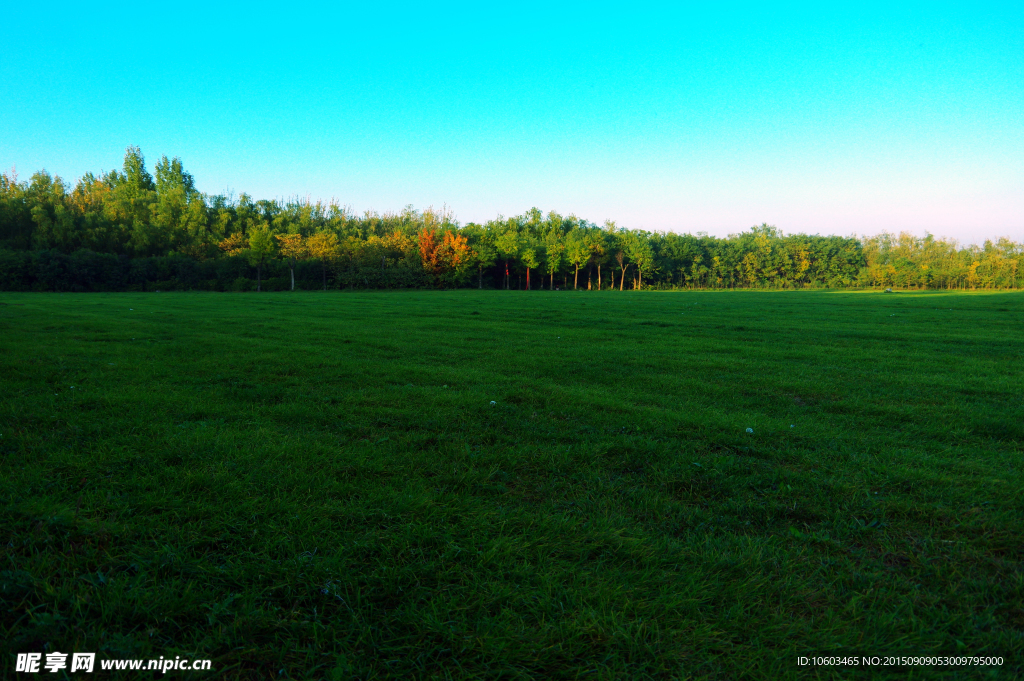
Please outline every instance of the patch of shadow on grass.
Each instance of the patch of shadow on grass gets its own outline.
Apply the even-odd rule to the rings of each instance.
[[[722,487],[717,481],[706,475],[695,475],[685,479],[670,481],[665,483],[665,489],[672,498],[682,502],[691,501],[701,501],[716,500],[722,497]]]
[[[1024,427],[1018,422],[1013,422],[1007,419],[984,419],[975,421],[972,425],[972,431],[977,435],[987,437],[1000,442],[1009,442],[1024,443]]]

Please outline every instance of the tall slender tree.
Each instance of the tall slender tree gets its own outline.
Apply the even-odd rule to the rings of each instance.
[[[261,291],[262,273],[263,268],[267,261],[273,256],[275,249],[274,239],[266,222],[262,222],[251,229],[248,236],[249,241],[248,258],[251,264],[257,266],[257,292]]]
[[[309,257],[309,249],[306,240],[302,234],[294,233],[289,234],[279,234],[275,235],[279,246],[281,255],[288,259],[291,278],[291,290],[295,291],[295,264],[297,260],[304,260]]]
[[[321,264],[323,283],[323,291],[327,290],[326,272],[328,263],[332,261],[338,256],[339,250],[339,242],[336,234],[322,229],[307,239],[307,246],[310,257],[320,260]]]

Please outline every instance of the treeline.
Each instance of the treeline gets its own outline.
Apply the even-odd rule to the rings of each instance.
[[[14,172],[0,175],[0,290],[80,291],[101,290],[269,290],[328,288],[488,287],[509,289],[774,288],[900,287],[905,288],[1018,288],[1017,273],[1024,247],[1005,238],[979,246],[960,246],[952,240],[888,234],[867,238],[785,234],[766,224],[727,238],[624,229],[607,220],[601,226],[577,217],[531,209],[521,216],[460,225],[448,211],[406,209],[399,213],[355,215],[340,204],[298,200],[274,201],[200,193],[179,159],[161,158],[151,175],[139,148],[128,147],[121,170],[83,176],[73,187],[42,170],[21,183]]]

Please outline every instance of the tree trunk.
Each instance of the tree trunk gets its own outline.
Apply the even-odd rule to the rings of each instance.
[[[294,259],[290,268],[291,278],[291,291],[295,290],[294,264]]]
[[[532,268],[527,267],[526,274],[526,290],[531,290],[530,277],[530,269]]]
[[[578,275],[579,267],[577,264],[574,276],[574,290],[578,290]]]
[[[599,263],[597,267],[598,279],[598,290],[600,291],[602,286],[601,277],[601,266]]]
[[[326,293],[326,264],[325,260],[322,259],[322,267],[323,285],[323,289]]]
[[[505,289],[509,291],[510,283],[510,276],[508,262],[506,259],[505,264]]]
[[[482,289],[482,266],[481,266],[479,267],[478,268],[478,289]]]
[[[261,272],[262,266],[260,263],[257,267],[258,278],[258,282],[257,291],[261,293]]]
[[[627,264],[622,270],[621,274],[620,275],[620,292],[623,290],[625,273],[628,268]]]

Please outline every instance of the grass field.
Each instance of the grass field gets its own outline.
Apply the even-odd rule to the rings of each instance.
[[[0,294],[0,500],[3,673],[12,676],[14,652],[93,651],[101,658],[212,657],[213,672],[177,674],[183,678],[639,678],[1012,678],[1024,673],[1024,294],[834,292],[602,293],[460,291],[309,294]],[[1002,655],[1001,668],[812,668],[797,666],[797,655]]]

